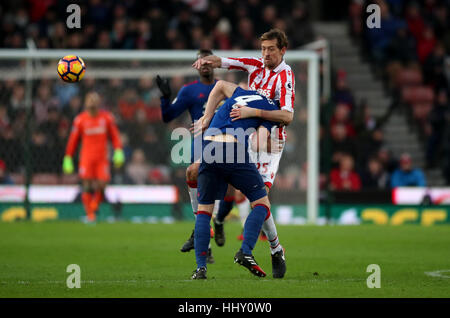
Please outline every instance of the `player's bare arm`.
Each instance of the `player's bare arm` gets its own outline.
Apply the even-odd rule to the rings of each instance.
[[[222,80],[217,82],[210,94],[207,103],[204,114],[194,125],[194,135],[197,135],[203,131],[208,127],[211,120],[213,116],[215,111],[219,104],[223,99],[231,97],[233,93],[238,86],[234,83],[228,82]]]
[[[285,125],[289,125],[293,119],[293,112],[285,110],[264,110],[252,108],[245,106],[240,106],[235,108],[230,112],[230,116],[232,119],[232,121],[252,117],[259,117],[266,120],[277,122],[281,123]]]
[[[213,68],[220,68],[221,66],[221,58],[217,56],[213,55],[208,55],[210,56],[201,57],[194,62],[192,66],[198,70],[200,69],[202,65],[206,64],[210,64]]]

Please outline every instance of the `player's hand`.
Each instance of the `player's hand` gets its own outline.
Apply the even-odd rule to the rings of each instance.
[[[203,116],[200,118],[192,124],[191,131],[193,132],[194,136],[194,137],[198,137],[202,132],[208,128],[211,120],[212,119],[205,116]]]
[[[123,150],[118,148],[119,149],[115,149],[113,156],[113,161],[114,165],[116,168],[120,168],[124,163],[125,162],[125,158]]]
[[[72,162],[72,157],[68,155],[65,155],[63,161],[63,173],[66,174],[72,174],[74,170],[73,161]]]
[[[249,107],[236,104],[237,105],[234,105],[230,113],[230,117],[232,121],[239,120],[237,119],[242,119],[252,117],[256,117],[257,115],[257,109]]]
[[[200,58],[196,60],[192,65],[192,67],[193,67],[198,70],[200,69],[202,65],[207,64],[213,64],[213,62],[204,58]]]
[[[171,95],[171,90],[170,86],[169,81],[168,79],[162,79],[158,74],[156,77],[156,83],[158,87],[161,92],[163,97],[167,99],[170,99]]]

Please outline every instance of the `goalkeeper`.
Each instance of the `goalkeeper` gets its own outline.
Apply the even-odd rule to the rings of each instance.
[[[110,169],[108,157],[108,141],[110,140],[114,149],[113,160],[115,168],[119,168],[123,165],[125,160],[119,133],[115,120],[111,113],[105,110],[100,110],[100,96],[95,92],[90,92],[86,94],[85,103],[85,111],[82,112],[74,119],[63,162],[63,173],[70,174],[74,172],[73,157],[77,149],[79,143],[81,140],[81,146],[79,158],[79,175],[82,180],[82,201],[87,217],[88,222],[95,222],[99,206],[105,198],[104,194],[104,190],[110,179]]]

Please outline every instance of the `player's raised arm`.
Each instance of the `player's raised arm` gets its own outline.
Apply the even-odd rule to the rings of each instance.
[[[200,69],[202,65],[206,64],[210,64],[213,68],[220,68],[221,66],[221,58],[217,56],[213,55],[208,55],[210,56],[201,57],[196,60],[192,65],[192,66],[198,70]]]
[[[165,84],[161,84],[161,87],[158,83],[158,86],[162,94],[160,108],[161,106],[161,111],[163,122],[167,123],[178,117],[186,110],[190,107],[192,99],[187,95],[185,87],[182,87],[174,101],[171,103],[169,99],[171,94],[167,95],[165,88]]]
[[[221,80],[217,82],[217,83],[211,92],[209,96],[205,110],[204,117],[210,120],[213,116],[216,109],[220,102],[224,99],[231,97],[233,93],[238,86],[239,85]]]
[[[207,128],[214,114],[216,109],[221,101],[232,96],[234,91],[239,86],[233,83],[221,80],[216,83],[208,98],[207,103],[204,114],[194,125],[194,134],[196,135]]]

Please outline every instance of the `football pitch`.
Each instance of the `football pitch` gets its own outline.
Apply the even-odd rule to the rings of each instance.
[[[425,227],[416,225],[390,226],[363,225],[359,226],[279,226],[279,236],[286,251],[287,272],[284,279],[272,279],[268,242],[258,241],[254,253],[256,259],[268,275],[264,278],[253,277],[248,270],[234,263],[232,258],[241,245],[236,237],[240,232],[240,223],[227,223],[225,227],[227,241],[224,247],[218,247],[211,241],[216,264],[208,265],[208,281],[191,281],[190,276],[195,267],[194,251],[182,253],[178,250],[190,234],[194,224],[189,222],[170,224],[101,223],[94,225],[62,221],[41,223],[22,222],[16,223],[0,223],[0,297],[78,297],[219,298],[236,298],[378,297],[450,297],[450,226]],[[71,273],[65,271],[70,263],[80,265],[81,288],[67,288],[66,281]],[[371,273],[366,271],[369,264],[377,264],[380,268],[381,288],[367,288],[367,279]]]

